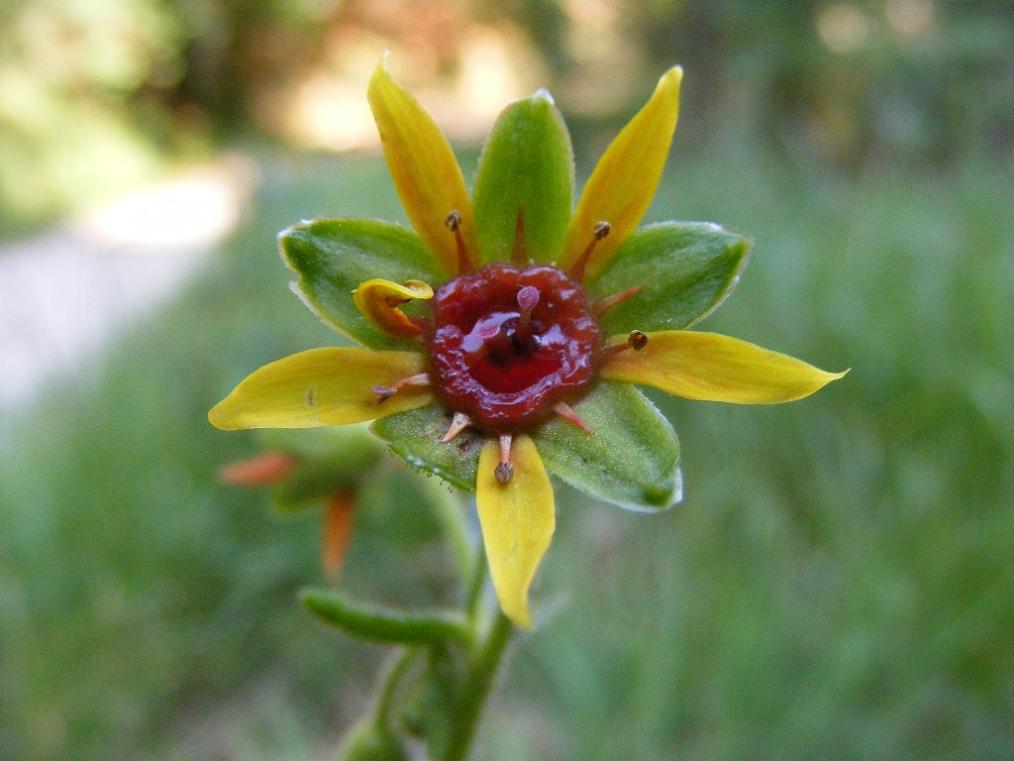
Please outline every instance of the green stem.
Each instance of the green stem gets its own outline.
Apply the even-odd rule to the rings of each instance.
[[[392,663],[389,669],[379,692],[375,711],[374,722],[378,729],[390,732],[392,726],[390,720],[398,687],[410,668],[420,651],[418,647],[409,647],[404,649]]]
[[[481,600],[486,577],[487,564],[484,549],[480,544],[473,557],[473,566],[470,572],[469,584],[467,590],[465,612],[474,637],[476,631]]]
[[[457,719],[444,761],[465,761],[470,750],[481,713],[489,694],[504,652],[513,632],[513,625],[502,613],[498,611],[489,633],[476,655],[467,675],[464,690],[457,714]]]

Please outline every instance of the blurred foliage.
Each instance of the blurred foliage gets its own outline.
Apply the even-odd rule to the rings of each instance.
[[[0,231],[9,232],[163,170],[167,162],[257,129],[263,93],[328,63],[330,34],[355,27],[368,45],[427,50],[437,71],[454,70],[462,29],[472,23],[522,30],[581,140],[594,143],[639,101],[662,68],[677,60],[687,69],[685,106],[672,167],[649,218],[712,219],[756,237],[753,259],[734,298],[707,325],[852,374],[820,395],[794,406],[757,409],[661,400],[685,447],[686,504],[663,516],[634,516],[561,493],[558,534],[535,592],[545,619],[521,645],[481,736],[482,757],[501,759],[988,759],[1009,757],[1014,746],[1014,596],[1013,351],[1004,331],[1014,298],[1014,223],[1009,210],[1014,89],[1014,20],[1007,2],[902,0],[837,3],[664,0],[502,3],[357,1],[9,0],[0,7]],[[179,303],[153,314],[97,365],[38,390],[37,402],[0,431],[0,759],[315,759],[332,754],[341,729],[363,712],[378,652],[314,624],[295,604],[295,589],[317,581],[317,521],[270,516],[263,495],[214,486],[217,465],[254,452],[257,437],[215,432],[205,411],[251,368],[294,351],[335,341],[288,291],[273,243],[276,231],[303,217],[339,214],[397,219],[396,198],[379,160],[309,156],[265,161],[263,190],[244,225]],[[344,574],[350,592],[395,605],[440,603],[453,565],[432,515],[414,508],[412,479],[394,474],[387,495],[362,506]]]
[[[543,81],[573,113],[578,131],[630,112],[656,74],[676,61],[686,68],[685,104],[696,115],[686,134],[706,137],[722,130],[758,135],[792,153],[812,153],[856,167],[873,158],[885,162],[951,163],[970,149],[1008,150],[1014,133],[1014,16],[1001,1],[873,0],[819,4],[798,0],[746,3],[729,0],[581,0],[525,0],[511,4],[481,0],[267,0],[9,0],[0,12],[0,226],[10,231],[153,175],[174,157],[191,156],[214,141],[261,130],[278,134],[282,97],[320,70],[363,84],[367,73],[343,56],[362,47],[372,62],[386,45],[431,78],[466,65],[463,53],[480,29],[525,38],[527,47],[518,56],[538,63]]]
[[[686,501],[663,516],[630,514],[560,490],[558,534],[535,592],[540,628],[520,642],[480,738],[480,757],[502,759],[917,759],[1002,759],[1014,746],[1011,632],[1014,628],[1012,375],[1014,351],[1003,338],[1014,295],[1014,223],[1004,204],[1010,166],[973,163],[934,175],[870,171],[853,179],[732,147],[695,156],[678,155],[649,216],[715,219],[756,236],[752,262],[732,300],[705,324],[831,367],[853,365],[848,379],[797,405],[753,409],[660,399],[685,444]],[[333,755],[340,732],[362,714],[379,652],[319,626],[297,607],[295,591],[317,580],[317,521],[272,518],[263,495],[214,485],[216,466],[256,450],[257,436],[216,432],[206,422],[207,408],[253,365],[336,340],[291,294],[273,243],[275,231],[299,217],[334,213],[401,217],[380,160],[309,158],[267,161],[264,189],[249,220],[180,303],[152,315],[97,366],[39,390],[38,402],[6,425],[0,463],[0,759],[314,759]],[[440,603],[454,564],[431,514],[417,508],[412,479],[392,477],[389,497],[363,506],[344,572],[349,593],[395,605]]]
[[[294,590],[321,579],[317,553],[319,521],[313,513],[304,520],[277,516],[264,493],[215,485],[218,466],[259,450],[259,436],[208,433],[207,407],[252,355],[267,360],[289,349],[327,344],[336,338],[291,295],[273,244],[276,229],[304,214],[323,214],[334,202],[334,176],[313,172],[296,195],[284,177],[299,169],[280,164],[260,210],[203,282],[167,313],[152,315],[103,367],[46,397],[52,406],[39,421],[4,428],[5,442],[18,445],[0,456],[0,617],[6,622],[0,635],[0,759],[144,757],[141,749],[174,748],[183,758],[218,752],[246,759],[298,758],[291,735],[317,737],[363,712],[371,690],[370,649],[335,638],[298,609]],[[353,593],[395,605],[440,604],[455,564],[440,542],[440,525],[419,503],[415,475],[394,472],[365,496],[357,511],[357,530],[346,558],[344,585]],[[367,168],[345,163],[339,186],[351,213],[366,215],[371,207],[350,205],[357,193],[374,202],[388,194],[387,178],[372,161]],[[336,684],[344,685],[340,706],[327,699]],[[285,752],[272,753],[272,741],[286,741]]]
[[[712,129],[734,116],[746,133],[759,133],[793,151],[810,150],[854,165],[872,157],[884,162],[952,160],[971,147],[1008,148],[1014,116],[1014,19],[1006,2],[936,2],[932,0],[865,0],[822,4],[788,0],[760,3],[644,0],[625,19],[657,61],[679,59],[687,68],[692,107],[709,106],[710,119],[702,122],[695,116],[696,128]]]

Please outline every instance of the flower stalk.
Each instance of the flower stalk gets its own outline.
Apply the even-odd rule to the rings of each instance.
[[[427,743],[432,761],[465,761],[469,756],[481,717],[515,627],[500,610],[484,617],[483,593],[487,576],[481,544],[471,554],[471,572],[461,578],[465,585],[462,610],[440,614],[397,611],[355,601],[337,590],[306,590],[299,596],[305,608],[318,619],[354,637],[377,643],[403,645],[403,649],[393,660],[383,676],[372,715],[356,724],[346,742],[342,758],[346,761],[363,761],[397,756],[405,745],[406,735],[415,734]],[[422,699],[422,705],[417,707],[424,717],[414,729],[409,716],[415,699]],[[421,670],[417,666],[425,653],[432,668]],[[445,538],[452,546],[459,538],[452,532],[445,532]],[[449,662],[463,664],[457,668],[439,668]],[[438,514],[445,512],[446,506],[433,506]],[[451,696],[450,701],[433,696]]]
[[[505,651],[514,631],[514,626],[506,616],[498,612],[487,636],[479,650],[466,678],[464,693],[459,709],[455,727],[448,750],[442,761],[464,761],[467,757],[472,744],[481,714],[491,690]]]

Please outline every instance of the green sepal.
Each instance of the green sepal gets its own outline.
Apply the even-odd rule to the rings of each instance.
[[[383,446],[368,430],[365,424],[309,429],[264,429],[259,437],[264,449],[280,450],[292,455],[298,461],[291,473],[271,491],[272,505],[280,511],[288,513],[315,506],[341,492],[357,487],[367,474],[380,462],[383,455]]]
[[[355,483],[354,479],[336,471],[330,464],[317,461],[312,461],[299,464],[284,481],[272,489],[270,496],[272,506],[281,513],[291,513],[320,505],[326,500],[341,492],[351,489]]]
[[[450,442],[446,443],[439,441],[450,425],[451,415],[439,405],[431,405],[426,407],[386,417],[375,421],[371,426],[371,431],[389,444],[391,451],[404,459],[411,466],[423,472],[437,476],[453,486],[474,493],[479,451],[482,445],[483,437],[472,429],[467,429]]]
[[[680,446],[674,430],[666,419],[644,395],[630,384],[602,382],[584,399],[572,408],[591,430],[591,434],[558,417],[535,433],[535,442],[548,469],[574,486],[598,499],[631,509],[645,511],[664,510],[681,500],[682,482],[679,468]]]
[[[335,590],[317,589],[307,589],[300,592],[299,600],[309,612],[322,621],[335,626],[353,636],[380,643],[425,644],[438,644],[448,641],[469,642],[470,633],[462,617],[441,613],[423,613],[402,611],[357,601]]]
[[[559,255],[571,214],[574,180],[574,158],[569,134],[549,92],[540,90],[530,97],[513,103],[503,111],[494,125],[480,158],[474,191],[474,213],[484,262],[509,260],[514,246],[518,211],[523,214],[525,257],[534,261],[551,262]]]
[[[718,307],[732,291],[747,260],[750,243],[747,238],[710,223],[688,222],[666,222],[641,228],[626,240],[597,276],[585,284],[587,289],[594,298],[604,298],[634,287],[643,287],[639,293],[609,310],[599,321],[607,335],[628,333],[633,330],[648,331],[683,329],[700,321]]]
[[[413,278],[436,286],[445,280],[418,235],[402,226],[373,220],[351,219],[321,219],[297,224],[279,233],[279,246],[286,265],[300,276],[292,288],[310,309],[327,325],[368,347],[377,349],[415,347],[409,342],[389,336],[364,318],[354,305],[351,292],[362,283],[373,278],[382,278],[401,283]],[[406,305],[406,311],[412,311],[412,305]]]

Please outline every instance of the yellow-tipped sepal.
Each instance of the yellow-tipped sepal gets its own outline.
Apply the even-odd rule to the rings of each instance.
[[[380,136],[391,175],[412,225],[424,240],[444,273],[451,276],[459,273],[459,252],[455,237],[448,232],[445,221],[452,210],[460,214],[460,228],[467,253],[473,264],[478,260],[478,240],[468,191],[458,163],[446,139],[430,116],[415,99],[392,78],[387,68],[386,55],[373,74],[368,87],[368,98]]]
[[[353,300],[358,311],[373,324],[388,334],[398,338],[412,338],[422,333],[422,325],[402,312],[399,306],[413,300],[430,300],[433,296],[433,289],[426,283],[419,280],[409,280],[402,284],[376,277],[361,284],[353,291]]]
[[[432,395],[427,386],[407,385],[389,397],[377,395],[375,387],[397,387],[399,382],[424,372],[423,355],[412,352],[378,351],[356,348],[318,348],[288,356],[260,368],[247,377],[224,399],[209,412],[209,422],[223,430],[258,428],[305,428],[361,422],[421,407],[432,402]]]
[[[594,276],[640,222],[649,206],[663,172],[678,118],[682,69],[677,66],[669,70],[661,77],[651,98],[611,143],[601,158],[586,185],[569,226],[563,252],[556,265],[566,271],[580,259],[592,236],[597,222],[609,223],[609,236],[598,243],[588,263],[587,274]]]
[[[539,564],[550,543],[555,526],[554,496],[549,478],[533,441],[528,435],[514,436],[510,459],[514,475],[504,484],[494,475],[501,458],[501,450],[495,439],[487,441],[480,452],[476,485],[478,513],[491,576],[503,613],[519,626],[531,629],[532,623],[528,603],[528,591]]]
[[[641,350],[619,352],[608,359],[601,371],[602,378],[656,387],[671,394],[689,399],[747,404],[768,404],[792,401],[808,396],[827,384],[844,376],[848,372],[833,373],[824,371],[798,359],[738,339],[715,333],[691,331],[662,331],[647,334],[647,341]]]

